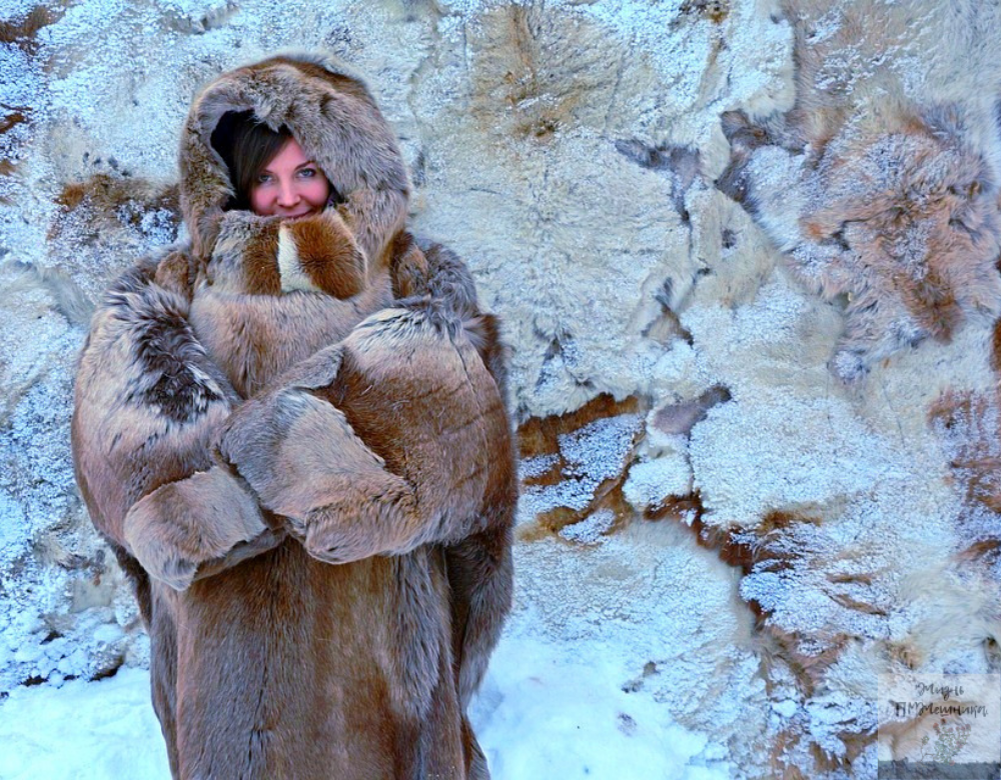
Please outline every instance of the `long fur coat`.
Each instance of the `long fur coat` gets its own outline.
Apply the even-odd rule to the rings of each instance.
[[[78,371],[72,435],[77,479],[93,520],[130,576],[151,638],[153,699],[175,778],[484,778],[488,769],[464,713],[480,681],[511,601],[511,528],[516,497],[514,459],[505,399],[504,360],[495,319],[478,311],[473,281],[460,261],[440,246],[416,243],[403,229],[409,192],[405,169],[393,135],[363,83],[329,60],[280,57],[222,75],[196,97],[183,131],[180,156],[182,208],[192,240],[158,259],[142,261],[113,285],[94,317]],[[250,111],[273,128],[286,125],[345,201],[319,215],[290,223],[225,209],[233,191],[211,135],[226,112]]]

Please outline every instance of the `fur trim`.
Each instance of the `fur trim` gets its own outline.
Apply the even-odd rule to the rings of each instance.
[[[121,527],[126,513],[135,502],[164,484],[212,466],[207,449],[213,429],[229,415],[237,395],[195,339],[187,320],[188,306],[184,299],[153,284],[154,266],[144,263],[123,276],[109,291],[102,306],[95,314],[77,373],[72,434],[76,476],[95,524],[114,542],[128,550]],[[136,468],[137,453],[142,459],[142,467]]]

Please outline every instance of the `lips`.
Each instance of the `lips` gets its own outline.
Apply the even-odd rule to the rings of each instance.
[[[283,219],[288,220],[296,220],[316,213],[320,210],[314,209],[309,209],[304,211],[300,211],[288,214],[282,214],[278,215]]]

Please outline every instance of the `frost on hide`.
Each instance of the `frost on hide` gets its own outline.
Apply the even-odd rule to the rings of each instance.
[[[643,422],[638,401],[633,399],[618,403],[607,397],[600,397],[575,413],[548,418],[532,418],[520,428],[522,496],[521,511],[533,520],[519,531],[523,536],[554,530],[566,541],[593,544],[614,527],[616,520],[625,520],[626,507],[622,498],[622,484]]]
[[[744,113],[725,113],[722,124],[731,146],[730,164],[716,182],[720,189],[744,205],[786,255],[790,269],[807,288],[844,308],[843,332],[831,360],[832,370],[844,381],[858,381],[874,363],[929,338],[945,344],[968,322],[981,323],[1001,312],[1001,279],[994,264],[1001,244],[997,181],[998,138],[977,128],[985,118],[975,96],[958,94],[950,101],[907,94],[907,79],[927,30],[910,33],[902,14],[890,6],[821,8],[819,3],[790,3],[797,24],[798,92],[794,110],[753,121]]]
[[[84,334],[55,309],[52,292],[31,268],[9,262],[0,268],[0,278],[10,297],[0,303],[6,325],[0,334],[0,360],[4,402],[0,419],[0,452],[4,453],[0,475],[0,657],[0,692],[24,683],[59,682],[67,678],[90,678],[113,671],[122,663],[130,640],[122,626],[135,627],[136,614],[127,589],[123,589],[110,554],[94,536],[74,485],[67,430],[72,409],[72,384],[70,369]],[[25,342],[24,333],[33,333],[33,341]]]
[[[996,578],[1001,580],[1001,472],[1001,433],[997,393],[945,393],[929,411],[930,423],[942,440],[950,459],[949,463],[962,496],[962,507],[956,516],[957,531],[962,554],[967,560],[981,560],[993,569]]]

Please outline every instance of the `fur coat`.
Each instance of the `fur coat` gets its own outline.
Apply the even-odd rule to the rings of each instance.
[[[464,712],[481,679],[511,601],[511,529],[517,490],[497,322],[478,310],[471,276],[460,261],[438,245],[418,244],[403,229],[408,197],[407,174],[392,133],[364,85],[333,62],[281,56],[222,75],[196,97],[183,131],[180,156],[182,209],[192,239],[158,259],[142,261],[113,285],[95,315],[78,371],[72,432],[76,476],[93,520],[132,579],[151,640],[152,693],[175,778],[484,778],[487,768]],[[233,192],[228,173],[211,136],[224,113],[250,111],[273,128],[286,125],[344,200],[333,209],[293,223],[224,209]]]

